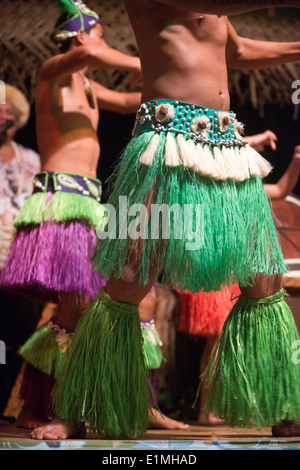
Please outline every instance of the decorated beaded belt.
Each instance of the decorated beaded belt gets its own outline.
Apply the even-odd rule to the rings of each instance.
[[[140,156],[140,163],[148,166],[154,163],[159,145],[164,145],[164,165],[171,167],[177,167],[182,166],[190,168],[204,176],[212,177],[219,180],[232,179],[238,182],[243,181],[253,176],[266,177],[273,167],[243,139],[244,125],[236,120],[236,115],[231,111],[219,111],[179,101],[159,100],[154,100],[142,104],[138,111],[132,135],[137,138],[140,134],[152,132],[153,136],[147,147]]]
[[[236,120],[236,115],[231,111],[218,111],[195,105],[177,101],[159,100],[147,102],[142,104],[138,112],[134,134],[138,135],[144,132],[154,131],[161,132],[175,131],[193,139],[214,145],[221,144],[229,146],[238,145],[243,146],[247,144],[242,137],[244,125]]]
[[[101,181],[95,178],[76,174],[60,172],[50,172],[44,171],[35,175],[33,184],[34,188],[33,193],[40,192],[49,192],[47,191],[55,192],[60,191],[90,197],[98,201],[101,199],[102,188]]]

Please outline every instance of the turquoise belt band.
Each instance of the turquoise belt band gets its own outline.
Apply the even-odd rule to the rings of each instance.
[[[247,144],[242,137],[244,125],[236,120],[236,115],[231,111],[219,111],[200,106],[178,101],[160,100],[153,100],[142,104],[137,114],[133,135],[139,135],[145,132],[172,132],[184,134],[188,138],[192,138],[197,141],[213,145],[223,145],[227,147],[237,146],[244,146]]]

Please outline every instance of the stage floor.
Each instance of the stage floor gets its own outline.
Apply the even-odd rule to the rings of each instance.
[[[194,451],[201,450],[300,450],[300,438],[272,438],[271,429],[267,428],[261,431],[254,429],[231,428],[227,426],[218,426],[212,427],[196,425],[192,422],[189,429],[184,431],[155,429],[148,430],[146,435],[143,439],[135,440],[120,440],[120,441],[100,439],[96,436],[92,436],[85,439],[75,439],[56,441],[35,441],[30,438],[30,430],[17,428],[14,424],[0,421],[0,450],[107,450],[111,451],[124,450],[146,450],[150,452],[157,450],[165,451],[180,450]]]

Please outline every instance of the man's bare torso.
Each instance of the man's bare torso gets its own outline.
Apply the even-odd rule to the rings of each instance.
[[[84,88],[84,79],[79,73],[75,73],[68,77],[61,79],[59,83],[43,78],[38,81],[36,92],[37,140],[42,161],[42,170],[53,171],[61,171],[77,173],[95,177],[96,173],[100,150],[98,139],[96,135],[99,117],[98,105],[95,96],[93,96],[94,108],[90,107]]]
[[[228,35],[228,22],[227,17],[219,17],[215,15],[207,15],[171,7],[147,0],[125,0],[126,8],[136,36],[143,70],[144,83],[143,90],[143,101],[154,99],[168,99],[179,100],[208,107],[213,109],[228,110],[230,105],[227,81],[226,46]]]

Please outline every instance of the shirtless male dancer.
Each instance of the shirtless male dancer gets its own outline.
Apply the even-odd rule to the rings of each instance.
[[[242,292],[225,324],[208,372],[210,387],[206,408],[233,426],[256,427],[279,425],[285,418],[291,434],[299,431],[293,421],[300,420],[300,368],[292,361],[293,347],[299,336],[292,314],[284,301],[282,275],[286,269],[262,180],[271,169],[267,162],[242,139],[242,126],[231,112],[227,81],[227,67],[251,69],[269,67],[300,59],[300,42],[281,43],[258,41],[239,37],[225,15],[237,14],[271,6],[298,6],[297,2],[192,0],[177,0],[126,0],[125,4],[137,39],[144,80],[142,101],[133,135],[119,164],[114,188],[108,201],[119,215],[119,236],[114,238],[109,230],[98,243],[93,265],[110,279],[89,307],[76,331],[64,368],[58,379],[55,393],[56,409],[62,421],[35,430],[32,435],[36,439],[60,439],[72,434],[80,422],[88,421],[90,430],[116,438],[143,435],[148,421],[146,374],[140,349],[138,306],[160,273],[162,283],[193,292],[218,290],[230,282],[238,282]],[[191,204],[195,210],[187,219],[188,226],[194,223],[197,203],[204,206],[202,224],[193,237],[204,231],[199,249],[187,248],[186,239],[194,241],[189,230],[180,239],[179,224],[173,224],[168,237],[153,236],[147,220],[154,220],[154,204],[180,205]],[[123,196],[132,215],[133,203],[147,208],[139,220],[141,228],[138,233],[136,220],[127,219],[128,235],[124,230]]]

